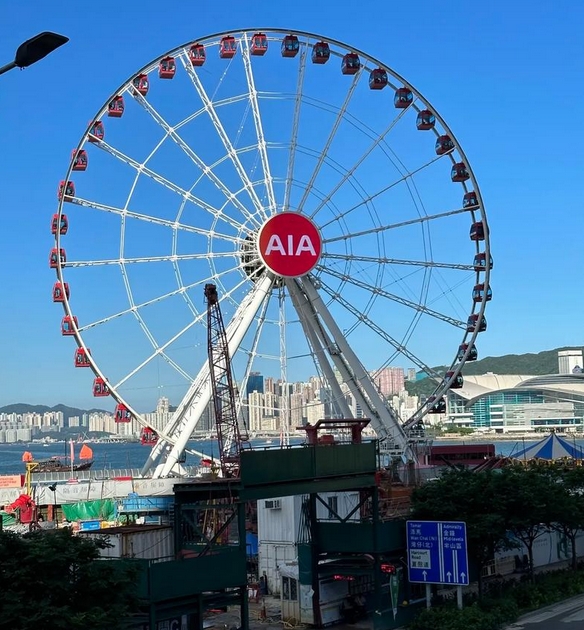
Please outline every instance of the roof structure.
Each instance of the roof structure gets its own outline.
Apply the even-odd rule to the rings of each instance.
[[[542,440],[537,443],[526,448],[513,455],[513,459],[519,459],[523,460],[539,458],[538,459],[552,460],[564,458],[580,459],[584,459],[584,449],[580,446],[565,439],[552,432]]]

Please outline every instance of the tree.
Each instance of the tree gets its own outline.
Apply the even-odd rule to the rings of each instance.
[[[483,592],[483,582],[482,573],[485,566],[494,556],[496,552],[512,546],[503,514],[497,509],[498,501],[496,486],[496,474],[490,471],[478,473],[466,470],[448,470],[437,480],[430,482],[415,490],[412,496],[413,519],[462,521],[466,523],[469,557],[475,562],[478,569],[478,579],[479,597]]]
[[[120,560],[114,561],[99,559],[100,549],[107,546],[103,540],[94,541],[80,536],[75,536],[67,529],[51,531],[38,531],[20,536],[11,532],[0,532],[0,609],[2,613],[2,627],[30,630],[86,630],[119,630],[126,627],[125,619],[138,609],[138,599],[135,593],[137,570],[133,564]]]

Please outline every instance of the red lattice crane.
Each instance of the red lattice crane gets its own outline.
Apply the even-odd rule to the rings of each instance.
[[[240,454],[245,445],[249,445],[247,435],[241,433],[237,418],[236,395],[233,379],[232,369],[227,337],[220,306],[216,285],[212,284],[205,284],[204,291],[207,307],[208,353],[212,394],[212,401],[217,433],[221,469],[223,477],[235,477],[239,476]]]

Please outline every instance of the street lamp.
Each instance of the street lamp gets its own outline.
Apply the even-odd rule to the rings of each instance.
[[[26,41],[19,46],[16,52],[14,61],[0,67],[0,75],[16,67],[23,68],[30,66],[46,56],[62,45],[68,42],[70,38],[51,32],[44,32]]]

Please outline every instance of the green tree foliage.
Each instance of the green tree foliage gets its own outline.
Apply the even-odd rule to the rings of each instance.
[[[136,568],[122,561],[98,560],[100,549],[106,546],[104,542],[73,535],[68,529],[54,531],[38,531],[21,536],[8,532],[0,532],[0,627],[24,630],[120,630],[126,627],[124,620],[137,609],[139,603],[135,594]]]

